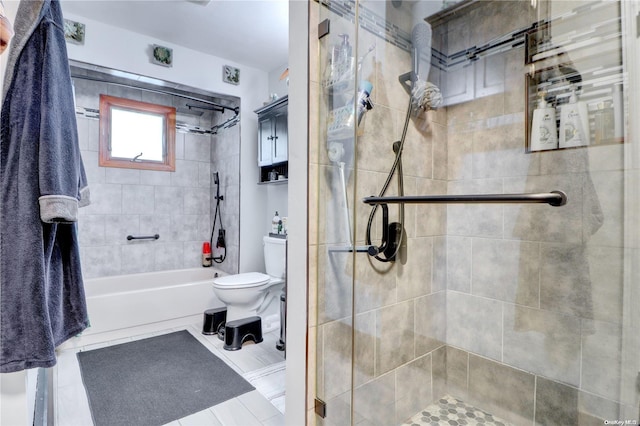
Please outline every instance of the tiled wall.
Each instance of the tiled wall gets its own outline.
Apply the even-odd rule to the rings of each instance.
[[[80,210],[79,231],[84,278],[197,267],[201,266],[202,243],[209,240],[212,215],[212,171],[219,170],[217,154],[226,155],[239,150],[239,139],[237,130],[222,131],[220,135],[190,133],[180,130],[176,133],[176,171],[169,172],[99,167],[98,162],[99,119],[77,115],[81,151],[91,192],[92,204]],[[172,96],[82,79],[74,79],[77,107],[99,109],[99,94],[105,94],[159,104],[177,106],[179,101]],[[237,189],[238,169],[229,165],[221,174],[224,184],[223,193],[225,194],[223,223],[231,229],[226,233],[231,246],[228,258],[221,269],[228,267],[231,272],[237,271],[237,236],[239,195]],[[205,112],[201,116],[179,113],[176,121],[209,129],[219,119],[220,113]],[[127,241],[127,235],[151,235],[160,234],[159,240]]]
[[[336,425],[350,423],[350,389],[354,387],[354,424],[398,424],[446,392],[517,424],[602,424],[602,419],[613,419],[632,406],[620,396],[623,280],[623,144],[525,154],[525,67],[523,45],[490,57],[500,76],[500,91],[487,90],[472,100],[457,103],[410,122],[403,158],[405,194],[443,194],[544,192],[559,188],[569,195],[569,204],[560,208],[545,206],[406,206],[407,249],[401,261],[394,264],[371,263],[365,253],[352,255],[332,253],[329,249],[344,240],[339,179],[334,165],[326,157],[323,107],[326,100],[321,83],[326,47],[337,40],[322,41],[320,63],[316,64],[317,37],[310,36],[311,119],[310,140],[318,134],[318,144],[310,147],[310,212],[319,216],[310,218],[311,297],[310,336],[315,336],[314,363],[318,374],[310,374],[310,393],[327,401],[327,419],[311,416],[317,424]],[[374,108],[367,113],[356,148],[357,171],[349,173],[349,200],[355,204],[356,245],[363,245],[369,209],[359,202],[363,196],[378,195],[393,161],[392,142],[400,138],[408,98],[396,78],[410,69],[409,53],[361,30],[358,52],[363,53],[375,41],[371,69],[364,68],[363,77],[373,82]],[[528,2],[483,2],[434,30],[433,47],[448,54],[528,26],[539,18]],[[331,20],[331,34],[353,33],[352,25],[324,8],[311,6],[311,29],[328,16]],[[581,2],[555,2],[570,10]],[[397,194],[395,179],[386,195]],[[379,217],[373,238],[379,238]],[[392,218],[397,218],[397,210],[390,208]]]
[[[467,384],[449,389],[469,401],[519,425],[534,421],[540,424],[576,424],[579,417],[584,421],[591,416],[603,419],[616,417],[620,395],[620,382],[623,269],[623,144],[525,154],[525,57],[524,47],[518,47],[487,59],[505,65],[500,70],[504,91],[447,107],[448,158],[447,169],[447,190],[449,194],[543,192],[559,189],[567,193],[569,202],[562,208],[546,206],[449,206],[447,212],[447,314],[446,318],[447,372],[452,371],[451,360],[466,357],[459,366],[468,370]],[[467,40],[479,46],[497,36],[533,23],[537,16],[528,2],[489,2],[450,21],[433,32],[447,40]],[[581,2],[554,2],[554,13],[568,12]],[[618,8],[617,2],[609,2],[607,8]],[[499,20],[483,19],[500,15]],[[573,63],[580,71],[581,61]]]

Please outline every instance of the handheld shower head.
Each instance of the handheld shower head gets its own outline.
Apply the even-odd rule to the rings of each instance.
[[[412,47],[411,52],[412,70],[399,76],[399,80],[406,92],[410,95],[421,73],[425,82],[428,77],[431,57],[431,46],[432,30],[430,25],[424,22],[418,22],[412,29],[411,39]],[[423,53],[426,57],[425,60],[422,59]]]
[[[420,22],[413,27],[411,38],[412,46],[412,57],[413,75],[412,81],[415,82],[419,77],[421,58],[424,51],[430,54],[431,46],[432,31],[431,26],[423,22]],[[425,81],[427,77],[429,69],[428,70],[428,63],[426,69],[423,69]]]

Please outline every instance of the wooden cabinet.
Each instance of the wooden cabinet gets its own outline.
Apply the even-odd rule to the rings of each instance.
[[[260,182],[269,182],[274,181],[272,172],[277,173],[278,177],[277,181],[287,180],[288,174],[288,97],[285,96],[255,111],[258,116],[258,165],[260,168]]]

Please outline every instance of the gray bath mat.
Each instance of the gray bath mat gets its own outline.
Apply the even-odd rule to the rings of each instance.
[[[187,331],[176,332],[94,350],[79,352],[78,357],[83,381],[87,394],[94,424],[98,426],[131,425],[162,425],[205,409],[255,389],[250,384],[205,347]]]

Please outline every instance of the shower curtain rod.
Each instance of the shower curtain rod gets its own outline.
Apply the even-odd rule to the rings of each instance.
[[[377,197],[367,197],[363,198],[363,202],[370,205],[374,205],[399,204],[403,203],[412,204],[461,204],[468,203],[472,204],[495,203],[545,203],[554,206],[561,206],[565,205],[567,201],[567,197],[565,193],[561,191],[552,191],[548,193],[499,194],[455,195],[437,195],[415,196]]]
[[[232,110],[237,114],[239,113],[239,107],[234,107],[223,105],[210,101],[191,96],[171,92],[158,89],[154,89],[141,87],[131,84],[107,81],[98,78],[74,74],[72,73],[71,77],[86,80],[99,82],[146,91],[161,94],[180,97],[182,98],[204,103],[213,106],[212,110],[219,112],[223,112],[227,109]],[[195,105],[186,105],[191,109]]]

